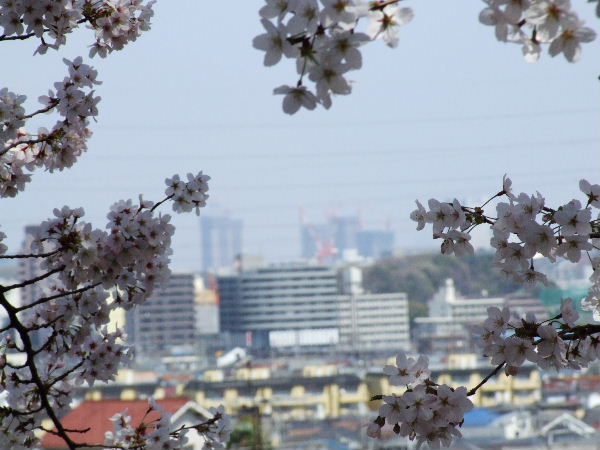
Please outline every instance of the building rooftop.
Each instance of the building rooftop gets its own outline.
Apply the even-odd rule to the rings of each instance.
[[[90,428],[86,433],[68,433],[70,437],[79,443],[98,444],[104,443],[105,437],[105,432],[114,430],[114,426],[110,419],[114,415],[127,410],[128,415],[132,418],[132,423],[135,427],[143,422],[150,423],[160,417],[159,413],[155,411],[148,412],[149,404],[147,400],[136,400],[130,401],[115,399],[94,401],[85,401],[68,413],[61,421],[65,428],[71,430],[84,430]],[[173,414],[191,400],[187,398],[181,397],[160,400],[156,402],[165,412]],[[54,449],[68,449],[67,445],[62,438],[50,433],[46,433],[41,440],[41,448]]]

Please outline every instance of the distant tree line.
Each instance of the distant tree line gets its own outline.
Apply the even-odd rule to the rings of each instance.
[[[466,297],[499,296],[510,294],[522,289],[521,285],[514,283],[507,279],[497,270],[493,266],[493,253],[476,253],[475,255],[458,258],[434,253],[410,255],[379,260],[363,271],[363,285],[368,292],[377,293],[406,292],[410,303],[410,311],[411,319],[427,314],[427,302],[443,284],[447,278],[453,278],[458,293]]]

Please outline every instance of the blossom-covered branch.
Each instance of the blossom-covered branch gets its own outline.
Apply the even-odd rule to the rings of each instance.
[[[417,230],[422,230],[427,225],[431,225],[434,239],[442,239],[441,249],[442,253],[460,256],[473,253],[470,232],[476,227],[484,225],[491,227],[492,235],[490,245],[495,251],[495,265],[508,277],[516,282],[528,283],[547,282],[546,275],[536,270],[535,264],[541,257],[552,263],[559,259],[564,259],[574,263],[579,262],[583,255],[588,255],[593,271],[590,279],[593,286],[583,306],[594,311],[595,318],[600,319],[600,300],[597,293],[600,280],[600,259],[592,256],[590,252],[597,247],[594,240],[600,236],[600,222],[598,213],[592,211],[600,209],[600,186],[581,179],[579,186],[584,196],[583,203],[577,198],[557,207],[547,206],[545,198],[540,194],[513,193],[511,180],[505,176],[501,190],[482,205],[474,207],[463,206],[456,199],[451,202],[441,202],[435,199],[428,200],[428,210],[418,201],[416,210],[411,213],[411,219],[418,223]],[[505,199],[496,203],[496,211],[493,216],[485,211],[492,200]]]
[[[128,42],[135,41],[142,32],[150,29],[150,20],[153,15],[153,5],[156,1],[132,0],[13,0],[0,4],[0,26],[3,30],[0,41],[22,40],[34,37],[41,39],[36,53],[44,53],[49,49],[57,49],[66,43],[68,34],[83,24],[94,31],[95,38],[91,47],[90,56],[98,55],[104,57],[113,51],[122,49]]]
[[[95,382],[113,380],[121,364],[129,360],[131,354],[123,341],[125,337],[122,330],[107,331],[110,311],[118,307],[130,309],[145,301],[157,285],[167,279],[171,237],[174,229],[170,223],[170,215],[158,213],[155,203],[140,198],[139,202],[121,201],[113,205],[108,215],[109,222],[106,230],[94,229],[90,223],[85,222],[83,209],[54,209],[54,217],[41,224],[31,246],[44,274],[17,284],[1,287],[0,305],[6,310],[10,321],[0,348],[2,357],[0,387],[8,393],[8,407],[1,410],[0,445],[10,449],[30,448],[35,441],[34,431],[40,428],[45,416],[52,420],[57,433],[72,450],[83,446],[63,428],[59,418],[70,402],[70,393],[73,386],[83,384],[93,386]],[[195,175],[189,174],[184,182],[177,176],[167,179],[166,197],[175,212],[197,211],[206,204],[209,177],[201,172]],[[208,442],[224,443],[229,428],[226,416],[220,410],[218,418],[207,424],[199,424],[197,430],[203,434]],[[3,295],[7,291],[35,283],[44,294],[31,303],[17,307],[9,303]],[[156,428],[142,435],[134,447],[115,442],[100,444],[117,448],[149,448],[156,436],[164,436],[164,431]],[[167,428],[166,441],[176,449],[184,440],[184,429],[172,436]],[[7,361],[7,350],[23,354],[26,363],[17,365]],[[42,337],[42,344],[35,347],[32,333]],[[168,424],[169,416],[159,419]]]
[[[278,86],[273,93],[283,95],[283,111],[292,115],[302,107],[313,111],[319,103],[327,109],[332,105],[332,95],[348,95],[351,91],[351,84],[347,77],[348,72],[362,68],[362,56],[359,48],[368,42],[381,39],[390,47],[396,47],[399,42],[399,28],[413,20],[412,8],[399,7],[400,0],[373,1],[358,0],[265,0],[266,4],[259,12],[265,33],[253,38],[254,47],[265,52],[264,66],[272,66],[280,62],[283,57],[293,60],[298,74],[296,84]],[[543,47],[547,47],[550,55],[555,56],[562,53],[569,62],[576,62],[581,56],[581,43],[588,43],[595,39],[596,33],[584,25],[567,0],[526,0],[518,1],[496,0],[484,0],[486,6],[480,15],[481,23],[495,27],[496,38],[502,42],[513,42],[521,45],[526,61],[538,61]]]
[[[51,172],[71,167],[77,159],[87,148],[87,140],[92,135],[88,127],[89,119],[96,116],[98,112],[97,107],[100,97],[96,96],[92,88],[101,82],[96,80],[97,72],[78,57],[72,61],[64,59],[69,74],[60,82],[54,83],[54,90],[50,90],[46,96],[40,96],[39,101],[45,106],[30,114],[26,114],[23,107],[26,97],[12,93],[6,88],[0,89],[0,175],[0,197],[15,197],[19,191],[24,190],[26,183],[31,182],[31,173],[40,167]],[[55,111],[62,117],[51,129],[39,128],[36,133],[31,133],[24,128],[26,120],[38,114],[47,113]]]

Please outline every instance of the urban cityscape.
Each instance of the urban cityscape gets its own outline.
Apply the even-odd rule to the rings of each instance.
[[[243,221],[226,215],[202,216],[199,223],[202,267],[197,271],[176,272],[145,303],[130,311],[115,310],[109,326],[124,329],[132,349],[131,363],[120,371],[116,381],[78,389],[75,407],[64,418],[65,427],[75,429],[94,414],[110,428],[107,418],[124,409],[141,415],[151,396],[182,424],[207,416],[207,411],[222,404],[235,421],[230,448],[269,449],[413,449],[414,443],[391,432],[389,438],[379,441],[366,438],[366,425],[376,417],[380,402],[371,398],[394,391],[381,367],[392,362],[398,351],[429,356],[433,380],[453,386],[475,386],[492,368],[488,360],[477,354],[477,335],[472,326],[486,319],[488,307],[507,307],[522,318],[529,313],[544,321],[558,310],[560,294],[576,295],[585,288],[589,274],[583,267],[558,266],[555,270],[556,286],[547,290],[523,290],[492,274],[491,256],[481,252],[459,269],[439,270],[440,255],[404,255],[394,246],[394,233],[387,229],[364,230],[357,216],[331,216],[319,223],[299,222],[300,246],[296,262],[268,264],[260,256],[243,253]],[[585,372],[567,371],[542,373],[534,364],[524,365],[515,377],[502,376],[486,384],[471,398],[476,408],[467,414],[461,430],[463,438],[453,442],[453,448],[475,449],[564,448],[597,448],[600,419],[600,366],[591,367]],[[399,277],[399,287],[384,284],[385,276],[397,276],[403,264],[412,267],[431,262],[429,287],[421,280],[418,287],[411,286],[410,277]],[[16,267],[3,267],[3,275],[26,281],[42,272],[35,259],[22,259]],[[14,304],[28,303],[44,294],[39,283],[21,288]],[[68,448],[57,436],[47,432],[40,442],[43,449]],[[37,228],[25,227],[22,252],[28,253]],[[190,448],[202,448],[203,440],[191,441]],[[477,281],[485,275],[485,285]]]
[[[225,2],[133,0],[0,0],[0,44],[4,54],[0,104],[0,450],[600,450],[600,223],[598,67],[600,0],[486,0],[474,2],[413,2],[394,0],[272,0]]]

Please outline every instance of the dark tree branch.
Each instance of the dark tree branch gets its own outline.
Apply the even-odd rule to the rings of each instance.
[[[59,252],[61,250],[53,250],[55,251],[39,254],[29,254],[7,255],[0,255],[0,259],[14,259],[35,258],[43,258],[51,256]]]
[[[70,295],[74,295],[82,293],[86,291],[94,288],[102,284],[99,282],[94,284],[83,287],[72,291],[68,291],[57,294],[50,296],[41,298],[27,305],[16,308],[17,312],[19,312],[47,302],[52,300]]]
[[[63,265],[59,266],[59,267],[39,276],[34,278],[17,284],[6,286],[0,286],[0,294],[16,288],[21,288],[30,285],[34,284],[55,274],[63,270],[66,267]]]
[[[24,40],[32,37],[36,35],[32,32],[27,34],[22,35],[8,36],[6,34],[2,35],[0,35],[0,41],[1,41]]]
[[[59,436],[65,441],[70,450],[76,450],[77,444],[70,438],[62,424],[50,402],[48,394],[49,387],[42,379],[38,371],[35,360],[35,354],[29,332],[28,328],[23,325],[19,320],[16,309],[8,302],[3,294],[4,291],[0,291],[0,305],[4,307],[8,315],[13,328],[18,332],[24,347],[23,351],[27,356],[26,362],[31,374],[31,382],[37,387],[40,403],[46,413],[53,423]],[[63,269],[64,265],[61,269],[57,269],[48,273]]]
[[[26,115],[18,117],[20,118],[21,120],[28,119],[36,115],[48,112],[59,104],[59,100],[55,98],[53,98],[48,106],[45,107]]]
[[[474,387],[467,392],[467,396],[471,396],[475,394],[479,388],[480,388],[490,379],[499,373],[500,370],[505,366],[506,362],[503,362],[500,364],[484,378]]]

